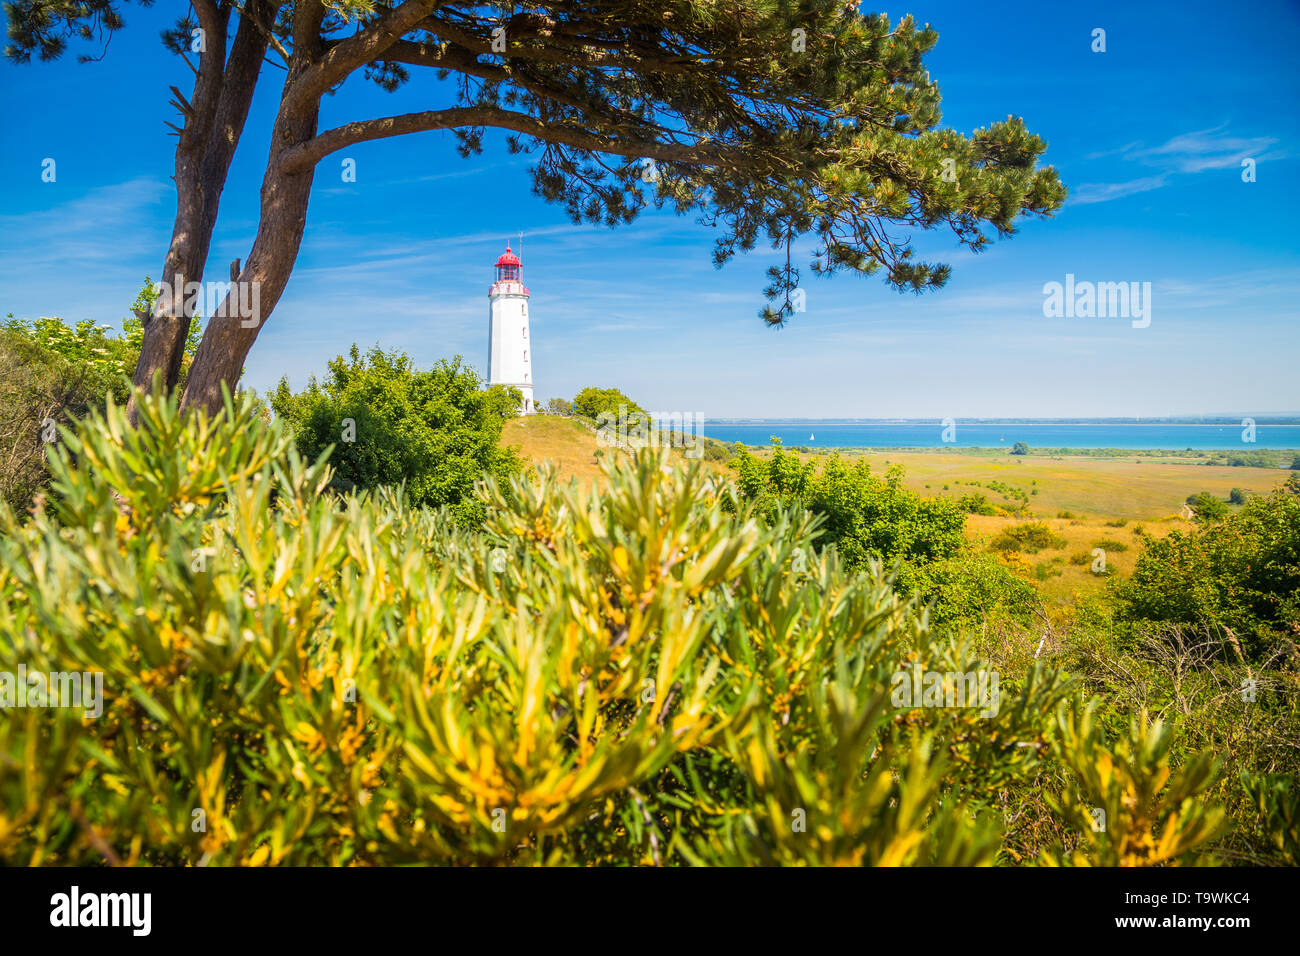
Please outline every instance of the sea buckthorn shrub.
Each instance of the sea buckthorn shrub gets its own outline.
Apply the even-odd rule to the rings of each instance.
[[[606,482],[585,491],[550,474],[482,483],[483,528],[459,527],[448,511],[413,507],[396,492],[332,493],[328,460],[302,461],[278,423],[262,422],[252,401],[228,399],[220,415],[182,417],[173,400],[142,396],[134,428],[116,405],[65,432],[51,454],[52,491],[33,516],[0,512],[0,672],[102,672],[105,698],[98,718],[72,707],[11,707],[0,722],[0,860],[7,864],[315,865],[456,864],[821,864],[1168,863],[1196,860],[1220,826],[1221,811],[1204,795],[1213,761],[1203,756],[1171,769],[1167,729],[1137,717],[1117,742],[1101,733],[1069,677],[1039,661],[1000,677],[995,705],[954,696],[954,682],[989,669],[959,633],[937,634],[875,563],[849,571],[835,548],[814,546],[819,519],[798,507],[770,506],[761,518],[730,484],[652,453],[609,456]],[[923,697],[899,699],[899,675],[938,675]],[[1014,808],[1033,800],[1040,812],[1028,837]],[[1106,829],[1094,832],[1090,808],[1106,811]]]

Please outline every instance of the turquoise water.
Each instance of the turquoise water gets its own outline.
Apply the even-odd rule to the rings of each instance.
[[[1257,449],[1300,449],[1300,419],[1257,420],[1253,443],[1243,440],[1242,420],[1205,422],[1117,422],[1111,421],[955,422],[955,441],[944,442],[944,425],[936,420],[846,422],[833,420],[765,421],[704,420],[703,433],[706,437],[751,445],[766,445],[772,436],[779,437],[785,446],[833,447],[1004,447],[1008,449],[1021,440],[1032,448],[1219,449],[1249,451]]]

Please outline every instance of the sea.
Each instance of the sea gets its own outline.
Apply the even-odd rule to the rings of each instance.
[[[834,448],[1010,448],[1022,441],[1032,448],[1214,450],[1300,449],[1300,416],[1290,417],[1200,419],[1196,420],[1072,419],[1050,420],[979,419],[975,420],[900,419],[896,420],[796,419],[704,419],[702,435],[728,443],[739,442],[746,445],[767,445],[772,437],[779,438],[785,447]]]

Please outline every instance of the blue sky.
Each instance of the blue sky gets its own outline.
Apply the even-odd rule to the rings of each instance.
[[[941,37],[927,65],[944,92],[944,124],[966,132],[1015,113],[1042,137],[1073,198],[1053,220],[1025,222],[1018,236],[973,257],[939,234],[916,237],[918,250],[953,264],[948,287],[921,297],[894,293],[877,279],[807,279],[807,309],[781,330],[768,330],[756,316],[772,251],[762,247],[716,271],[709,262],[713,231],[666,212],[615,229],[570,225],[561,209],[530,195],[525,157],[510,157],[490,133],[483,156],[463,161],[445,132],[364,144],[326,159],[318,170],[305,241],[290,285],[250,355],[244,382],[263,391],[285,374],[296,388],[352,343],[405,350],[423,365],[457,353],[482,370],[487,344],[487,289],[495,256],[523,230],[538,397],[569,396],[585,385],[618,386],[651,410],[696,411],[707,416],[944,417],[1272,413],[1300,411],[1300,260],[1296,232],[1300,209],[1300,68],[1300,6],[1294,2],[1046,4],[920,1],[886,11],[929,21]],[[162,49],[157,33],[179,5],[164,1],[151,10],[126,7],[127,24],[99,63],[0,64],[0,123],[9,135],[0,157],[0,313],[120,322],[146,273],[158,279],[174,213],[168,84],[190,89],[189,69]],[[258,192],[281,75],[268,67],[223,198],[208,277],[224,279],[230,259],[246,257],[256,226]],[[1152,324],[1137,330],[1124,320],[1044,318],[1042,286],[1069,273],[1079,280],[1152,282]],[[439,104],[436,83],[423,79],[390,96],[359,80],[325,103],[321,126]],[[356,159],[357,183],[342,183],[340,159]],[[1241,158],[1257,161],[1257,182],[1242,183]],[[57,161],[57,182],[40,182],[44,158]],[[1106,29],[1106,53],[1090,51],[1094,28]]]

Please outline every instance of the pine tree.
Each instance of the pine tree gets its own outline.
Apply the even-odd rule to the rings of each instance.
[[[314,169],[321,160],[359,142],[423,131],[451,130],[462,157],[480,154],[488,130],[504,131],[508,150],[531,156],[534,191],[564,206],[575,222],[626,223],[649,205],[666,206],[719,229],[712,257],[720,264],[763,241],[776,250],[761,318],[777,327],[802,310],[801,271],[792,257],[796,239],[814,239],[811,272],[878,274],[900,292],[941,288],[951,273],[947,264],[919,259],[904,232],[948,228],[961,246],[974,250],[1014,231],[1020,216],[1052,214],[1064,202],[1065,190],[1053,168],[1037,165],[1047,145],[1014,116],[965,134],[940,126],[939,89],[923,63],[938,34],[907,15],[895,22],[838,0],[565,0],[506,7],[460,2],[347,0],[298,2],[198,0],[163,38],[178,56],[198,58],[190,97],[171,87],[181,117],[176,154],[177,220],[162,274],[183,284],[201,279],[225,179],[266,57],[285,67],[263,184],[259,226],[247,259],[232,264],[231,279],[259,289],[258,314],[251,323],[228,304],[211,318],[191,371],[184,404],[216,409],[283,292],[303,238]],[[12,59],[58,57],[70,39],[109,36],[122,26],[121,3],[20,0],[8,4]],[[417,70],[455,80],[419,85],[433,93],[426,109],[319,129],[321,97],[358,78],[395,91]],[[190,321],[182,292],[162,297],[149,318],[135,382],[145,387],[159,371],[169,387],[177,382]]]

